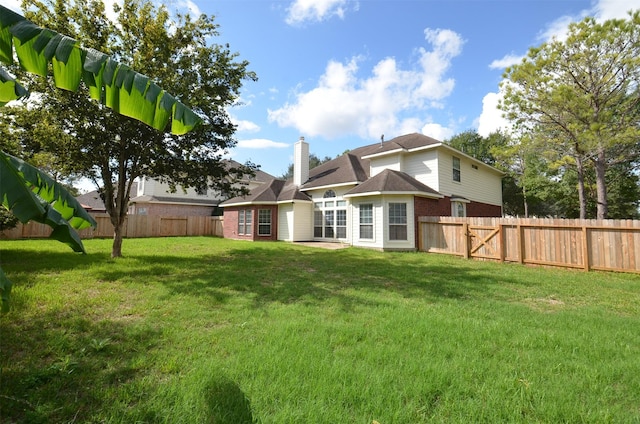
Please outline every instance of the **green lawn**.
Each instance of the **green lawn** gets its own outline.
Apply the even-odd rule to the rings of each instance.
[[[0,241],[0,262],[14,285],[11,313],[0,317],[0,423],[355,423],[582,422],[603,423],[640,422],[640,275],[593,272],[589,273],[468,261],[448,256],[419,253],[382,253],[360,249],[324,250],[282,243],[252,243],[209,238],[125,239],[122,259],[110,259],[111,240],[86,240],[87,255],[78,255],[54,240]]]

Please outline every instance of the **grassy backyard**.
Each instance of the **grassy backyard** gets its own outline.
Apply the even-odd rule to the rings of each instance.
[[[209,238],[125,239],[122,259],[110,259],[111,240],[86,240],[87,255],[77,255],[56,241],[0,241],[0,262],[14,284],[11,313],[0,317],[0,423],[319,423],[592,422],[640,422],[640,276],[631,274],[591,273],[496,264],[421,253],[383,253],[359,249],[325,250],[282,243],[252,243]]]

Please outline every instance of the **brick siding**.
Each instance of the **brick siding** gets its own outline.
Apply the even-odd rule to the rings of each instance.
[[[256,205],[244,207],[224,207],[223,238],[259,241],[273,241],[277,240],[278,228],[278,224],[277,220],[278,214],[278,209],[277,205]],[[271,234],[266,236],[258,235],[258,211],[263,209],[271,210]],[[238,218],[240,210],[252,210],[252,234],[238,234]]]

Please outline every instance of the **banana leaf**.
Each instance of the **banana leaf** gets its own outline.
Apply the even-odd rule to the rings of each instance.
[[[75,92],[82,80],[89,87],[90,97],[100,101],[108,107],[123,115],[136,119],[160,131],[165,131],[171,118],[170,131],[177,135],[185,134],[203,121],[195,112],[154,84],[149,78],[95,50],[82,47],[77,40],[48,29],[39,27],[22,16],[0,5],[0,61],[9,64],[14,64],[14,52],[21,67],[31,73],[47,76],[51,66],[54,82],[57,87]],[[0,86],[0,91],[10,91],[10,87]]]

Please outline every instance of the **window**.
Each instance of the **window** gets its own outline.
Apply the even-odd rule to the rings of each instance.
[[[460,182],[461,182],[461,176],[460,159],[457,157],[453,157],[453,181]]]
[[[324,194],[323,199],[333,199],[320,201],[314,203],[314,238],[323,238],[328,239],[343,238],[347,238],[347,201],[336,199],[336,193],[332,190],[327,190]]]
[[[251,227],[252,227],[252,210],[239,210],[238,223],[238,234],[245,235],[251,235],[252,233]]]
[[[347,211],[344,209],[337,209],[336,212],[336,238],[346,238],[347,234],[346,230],[347,220]]]
[[[361,204],[359,207],[359,231],[360,231],[359,235],[360,239],[373,239],[373,204]]]
[[[407,216],[406,203],[389,203],[389,240],[407,240]]]
[[[334,238],[334,210],[328,210],[324,212],[324,218],[325,232],[324,237],[327,238]]]
[[[451,213],[453,217],[466,217],[466,203],[461,201],[452,201],[452,213]]]
[[[323,232],[323,215],[322,211],[318,210],[317,210],[315,211],[314,212],[314,237],[317,238],[322,238]]]
[[[267,209],[262,209],[258,211],[258,236],[264,236],[271,235],[271,210]]]

